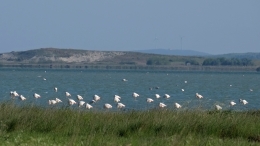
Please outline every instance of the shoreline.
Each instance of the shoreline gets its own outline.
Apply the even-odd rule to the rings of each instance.
[[[0,65],[0,68],[41,68],[60,69],[92,69],[111,70],[109,69],[115,70],[113,69],[120,70],[161,70],[180,71],[220,71],[241,72],[257,72],[257,66],[202,66],[188,65],[190,66],[182,65],[175,65],[171,66],[163,65],[114,65],[86,64],[6,64],[5,64]]]

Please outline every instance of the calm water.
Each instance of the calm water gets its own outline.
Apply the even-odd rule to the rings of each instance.
[[[60,98],[63,102],[56,106],[67,106],[67,98],[64,96],[66,91],[70,93],[73,99],[77,100],[76,95],[81,95],[87,103],[96,94],[100,96],[101,100],[93,104],[94,109],[103,109],[104,103],[109,103],[113,106],[113,110],[117,110],[113,99],[115,94],[122,97],[121,102],[125,104],[127,109],[131,109],[144,110],[158,107],[159,102],[165,103],[168,109],[175,109],[174,104],[176,102],[182,105],[182,109],[177,110],[200,108],[205,109],[213,109],[217,103],[225,109],[241,110],[260,109],[260,74],[255,72],[193,72],[171,71],[151,71],[131,70],[127,71],[117,70],[84,70],[62,69],[20,69],[0,68],[0,82],[1,86],[0,91],[1,102],[10,101],[20,105],[27,104],[35,104],[41,106],[48,107],[48,99]],[[16,91],[20,94],[24,95],[27,99],[26,101],[21,101],[17,98],[13,100],[9,96],[10,91]],[[168,94],[172,97],[168,99],[162,98],[156,99],[154,95],[156,93],[160,95]],[[245,99],[249,102],[246,106],[238,102],[240,98]],[[199,99],[195,98],[195,93],[199,93],[203,95],[204,99]],[[135,100],[132,96],[133,91],[141,95]],[[154,102],[149,104],[145,101],[148,97],[154,99]],[[233,100],[237,103],[234,107],[229,107],[229,102]],[[39,93],[42,97],[38,99],[34,99],[33,94]],[[53,87],[58,87],[58,93],[54,92]],[[127,83],[122,81],[123,77],[127,79]],[[78,108],[76,104],[72,108]],[[154,87],[160,87],[158,89],[152,88]],[[44,77],[48,80],[43,80]],[[82,107],[83,110],[88,110],[86,109]]]

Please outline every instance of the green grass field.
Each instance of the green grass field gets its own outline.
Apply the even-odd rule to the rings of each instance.
[[[203,111],[199,110],[191,111],[172,111],[165,109],[156,109],[148,111],[121,111],[113,112],[107,111],[77,110],[66,107],[62,108],[45,108],[30,106],[19,107],[10,103],[2,103],[0,106],[0,145],[89,145],[93,146],[98,145],[106,145],[113,146],[118,145],[137,146],[142,145],[146,146],[157,145],[178,145],[182,146],[207,145],[238,145],[260,145],[260,111],[249,111],[245,112],[227,111]]]

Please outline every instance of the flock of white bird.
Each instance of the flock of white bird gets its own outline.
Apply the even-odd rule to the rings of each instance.
[[[100,96],[96,95],[93,96],[93,100],[87,103],[84,101],[82,96],[81,95],[77,95],[78,102],[71,98],[71,94],[69,92],[65,92],[65,96],[67,97],[68,101],[68,105],[71,106],[78,104],[79,107],[83,107],[85,104],[85,108],[88,109],[89,109],[93,108],[92,104],[98,102],[101,98]],[[117,107],[118,109],[122,109],[126,107],[125,104],[124,104],[120,102],[121,98],[119,95],[114,95],[114,102],[117,103]],[[20,97],[18,98],[22,101],[26,100],[26,97],[22,96],[24,95],[20,95],[15,91],[10,91],[10,94],[11,98]],[[63,101],[58,98],[56,98],[52,100],[48,100],[48,104],[50,105],[54,105],[62,102]],[[107,103],[106,102],[103,106],[103,108],[107,109],[111,109],[113,107],[111,104]],[[158,105],[159,108],[164,108],[168,106],[162,102],[161,101]],[[134,92],[132,93],[132,97],[134,97],[134,99],[138,98],[140,95],[138,93]],[[239,102],[245,105],[249,103],[244,99],[239,99]],[[182,107],[179,103],[175,102],[174,104],[176,109],[182,108]],[[196,98],[201,99],[204,97],[201,94],[197,93],[195,95]],[[35,93],[34,92],[33,96],[36,100],[37,99],[41,97],[39,94]],[[214,106],[216,110],[222,110],[222,107],[218,104]],[[151,98],[147,98],[146,101],[147,103],[151,103],[155,101]],[[229,105],[231,106],[235,106],[236,104],[236,102],[232,101],[230,101]],[[170,97],[170,95],[168,94],[164,94],[163,98],[169,99]],[[157,98],[157,99],[161,97],[159,94],[155,94],[155,98]],[[54,87],[54,91],[57,92],[58,92],[58,88],[56,87]],[[121,80],[125,82],[128,81],[127,79],[123,79]],[[181,89],[182,92],[184,92],[184,89]],[[154,87],[157,89],[159,89],[159,87]],[[43,78],[43,80],[46,80],[46,78]],[[184,81],[184,83],[187,83],[187,81]],[[250,91],[253,91],[251,88]]]
[[[80,95],[78,95],[76,96],[78,101],[76,102],[73,98],[72,100],[71,95],[69,92],[65,92],[65,96],[66,96],[68,101],[68,105],[71,106],[78,104],[79,107],[81,107],[85,106],[86,109],[90,109],[94,107],[93,106],[92,104],[97,102],[102,98],[98,95],[94,95],[92,100],[89,102],[85,102],[82,96]],[[114,95],[114,101],[116,104],[118,109],[122,109],[126,107],[125,104],[124,104],[120,102],[121,98],[119,95]],[[22,95],[19,95],[16,91],[12,91],[11,90],[10,95],[12,98],[19,97],[20,100],[23,101],[27,98]],[[56,98],[52,100],[48,100],[48,104],[50,105],[54,105],[59,103],[63,101],[58,98]],[[106,102],[103,106],[103,108],[107,109],[111,109],[113,107],[111,104],[107,103]],[[161,101],[158,105],[159,108],[164,108],[168,106],[162,102]],[[138,93],[134,92],[132,93],[132,97],[134,97],[134,99],[138,98],[140,95]],[[182,105],[178,104],[180,103],[175,102],[174,104],[176,109],[182,108]],[[245,99],[241,99],[238,101],[244,105],[248,104],[248,103]],[[201,94],[197,93],[196,92],[195,97],[198,99],[202,99],[203,97]],[[34,92],[33,97],[37,99],[42,97],[39,94],[35,93]],[[147,98],[146,101],[147,103],[151,103],[155,101],[151,98]],[[222,107],[219,105],[215,105],[215,109],[218,110],[222,110]],[[231,106],[235,106],[237,104],[233,101],[232,101],[228,104]],[[164,94],[163,97],[167,99],[171,97],[170,96],[169,94]],[[161,98],[162,97],[158,94],[155,94],[154,97],[158,99],[159,98]],[[54,87],[54,91],[57,92],[58,92],[58,88],[56,87]],[[122,81],[127,81],[126,79],[122,79]],[[187,81],[184,82],[187,83]],[[184,89],[181,90],[184,91]],[[252,91],[252,89],[249,90]]]

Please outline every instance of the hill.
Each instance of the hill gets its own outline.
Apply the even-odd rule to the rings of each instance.
[[[0,54],[0,67],[39,67],[62,68],[83,68],[122,69],[159,69],[164,70],[168,69],[173,70],[211,70],[228,71],[226,70],[235,71],[255,71],[258,66],[260,66],[260,60],[253,60],[252,62],[248,59],[226,59],[216,58],[215,60],[213,56],[202,57],[198,56],[185,56],[171,55],[151,54],[138,52],[116,51],[101,51],[85,50],[69,49],[47,48],[42,48],[33,50],[4,53]],[[234,64],[234,60],[236,63]],[[246,60],[246,64],[244,63]]]
[[[187,57],[168,55],[161,55],[141,53],[137,52],[115,51],[100,51],[84,50],[68,49],[46,48],[24,51],[5,53],[0,54],[0,60],[2,64],[19,63],[26,63],[30,64],[41,63],[73,63],[96,64],[109,64],[116,65],[121,64],[142,65],[146,65],[148,59],[153,58],[166,58],[167,60],[171,60],[172,64],[176,63],[184,65],[186,60],[194,59],[200,62],[203,60],[201,57]]]

